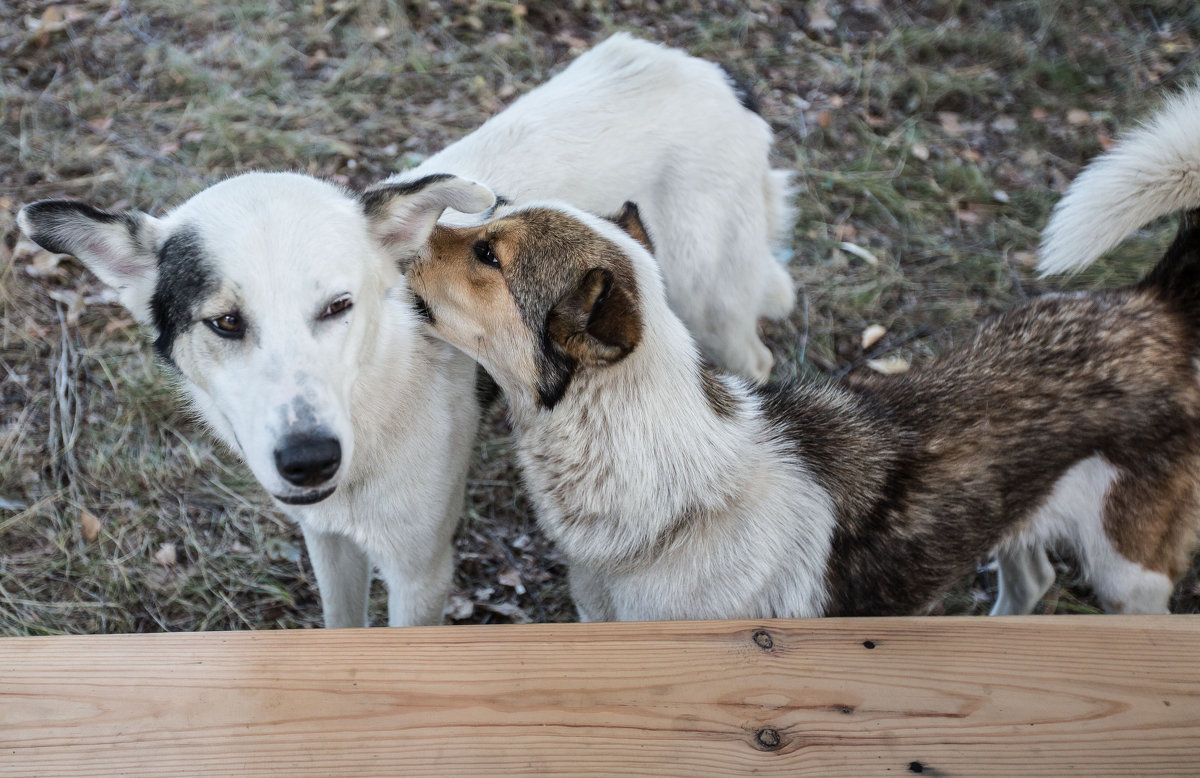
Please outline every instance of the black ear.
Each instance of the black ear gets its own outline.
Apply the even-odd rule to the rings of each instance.
[[[360,195],[360,201],[371,224],[372,231],[384,246],[396,253],[396,259],[403,260],[409,258],[426,243],[443,211],[450,208],[466,213],[478,213],[493,206],[496,198],[489,189],[475,182],[447,174],[434,174],[409,182],[379,184],[369,188]]]
[[[628,234],[640,243],[649,253],[654,254],[654,245],[640,216],[639,208],[633,201],[625,201],[619,213],[609,219],[620,227]]]
[[[578,285],[555,305],[547,318],[547,336],[565,354],[581,364],[590,365],[612,364],[626,357],[640,342],[642,323],[632,279],[622,279],[606,268],[593,268],[586,273]]]
[[[151,317],[149,308],[157,277],[157,257],[154,246],[158,229],[158,221],[138,211],[110,212],[101,210],[80,202],[61,200],[44,200],[26,206],[17,214],[18,225],[31,240],[51,252],[73,255],[92,271],[102,282],[118,291],[122,303],[139,321],[148,322]]]

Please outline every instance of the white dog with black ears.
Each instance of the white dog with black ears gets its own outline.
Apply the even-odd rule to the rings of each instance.
[[[588,207],[616,209],[626,198],[652,195],[665,206],[650,221],[662,234],[679,236],[678,251],[662,257],[675,300],[716,361],[755,380],[765,380],[772,362],[756,331],[758,315],[785,316],[794,298],[787,274],[772,255],[772,242],[789,228],[785,174],[769,168],[770,131],[763,120],[740,103],[736,89],[716,65],[618,34],[474,133],[406,175],[358,194],[296,174],[249,173],[212,185],[160,219],[133,210],[114,214],[71,201],[44,201],[23,208],[18,224],[34,241],[55,252],[73,254],[119,294],[121,302],[150,331],[160,357],[203,422],[241,456],[283,512],[301,524],[317,579],[327,627],[365,626],[370,566],[377,566],[389,589],[388,622],[393,625],[440,623],[453,569],[452,536],[458,520],[480,407],[474,391],[476,368],[470,359],[427,334],[396,264],[423,247],[408,214],[446,207],[470,214],[493,206],[492,188],[516,203],[537,195],[561,197]],[[477,177],[488,186],[464,185],[448,173]]]
[[[523,473],[543,529],[567,555],[579,614],[588,621],[919,614],[988,553],[999,549],[1013,567],[1002,573],[999,613],[1029,613],[1048,585],[1036,567],[1045,545],[1059,543],[1074,551],[1106,610],[1165,613],[1174,584],[1188,568],[1200,520],[1200,220],[1191,215],[1160,264],[1137,287],[1092,295],[1045,295],[986,321],[972,341],[906,376],[757,388],[706,369],[686,327],[670,308],[652,251],[659,237],[643,228],[631,203],[611,222],[566,205],[547,203],[516,208],[476,226],[436,226],[436,208],[422,215],[431,243],[407,272],[439,335],[473,355],[494,376],[509,398]],[[1200,153],[1194,133],[1175,147],[1176,170],[1136,196],[1173,206],[1200,207],[1195,169]],[[1186,114],[1193,128],[1200,116],[1191,102]]]

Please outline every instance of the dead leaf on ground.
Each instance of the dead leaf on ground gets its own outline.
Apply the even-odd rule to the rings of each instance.
[[[514,568],[507,568],[499,573],[496,580],[502,585],[510,587],[518,594],[524,594],[526,590],[519,571]]]
[[[961,124],[961,118],[959,114],[954,112],[943,111],[937,113],[938,121],[944,132],[953,136],[960,136],[963,131]]]
[[[475,605],[473,601],[466,597],[457,594],[451,596],[444,610],[444,615],[451,620],[464,620],[473,616],[475,609]]]
[[[810,2],[807,7],[807,20],[806,27],[811,32],[825,34],[833,32],[836,28],[836,23],[830,15],[824,2]]]
[[[1074,108],[1067,111],[1066,118],[1069,124],[1076,126],[1081,126],[1091,122],[1091,114],[1087,111],[1082,109]]]
[[[864,329],[861,335],[861,344],[864,351],[868,349],[876,343],[887,333],[887,329],[882,325],[876,323],[869,326]]]
[[[885,375],[893,375],[905,373],[910,369],[910,365],[908,361],[902,357],[895,356],[885,358],[868,360],[866,363],[867,367],[876,372]]]
[[[162,544],[153,556],[153,560],[158,564],[164,567],[170,567],[175,565],[177,561],[177,550],[175,544],[171,542],[167,542]]]
[[[86,509],[81,509],[79,518],[82,534],[84,539],[89,542],[93,541],[98,537],[101,527],[101,522],[96,516]]]

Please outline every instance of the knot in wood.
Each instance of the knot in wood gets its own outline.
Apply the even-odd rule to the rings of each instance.
[[[763,748],[769,750],[773,750],[779,747],[782,741],[778,731],[772,728],[765,728],[758,731],[756,735],[756,742]]]
[[[754,632],[752,637],[757,646],[765,650],[773,649],[773,639],[769,633],[764,630],[759,630]]]

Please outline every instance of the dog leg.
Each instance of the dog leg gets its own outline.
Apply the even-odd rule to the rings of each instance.
[[[568,576],[570,592],[581,622],[594,622],[613,621],[615,617],[609,598],[601,577],[584,565],[576,564],[571,567]]]
[[[1102,569],[1093,569],[1090,573],[1094,588],[1104,610],[1110,613],[1133,614],[1166,614],[1170,612],[1170,600],[1174,590],[1174,583],[1164,574],[1148,569],[1114,554]]]
[[[388,626],[438,625],[442,623],[446,601],[452,584],[454,565],[453,544],[448,542],[442,548],[431,551],[428,562],[414,572],[412,557],[417,556],[410,551],[401,558],[373,558],[388,589]]]
[[[1055,580],[1055,571],[1042,545],[1021,545],[1003,547],[997,552],[999,595],[989,615],[1025,615],[1031,612]]]
[[[367,608],[370,567],[367,555],[357,544],[342,534],[316,531],[301,521],[301,526],[310,558],[317,580],[326,628],[348,628],[368,626]]]

